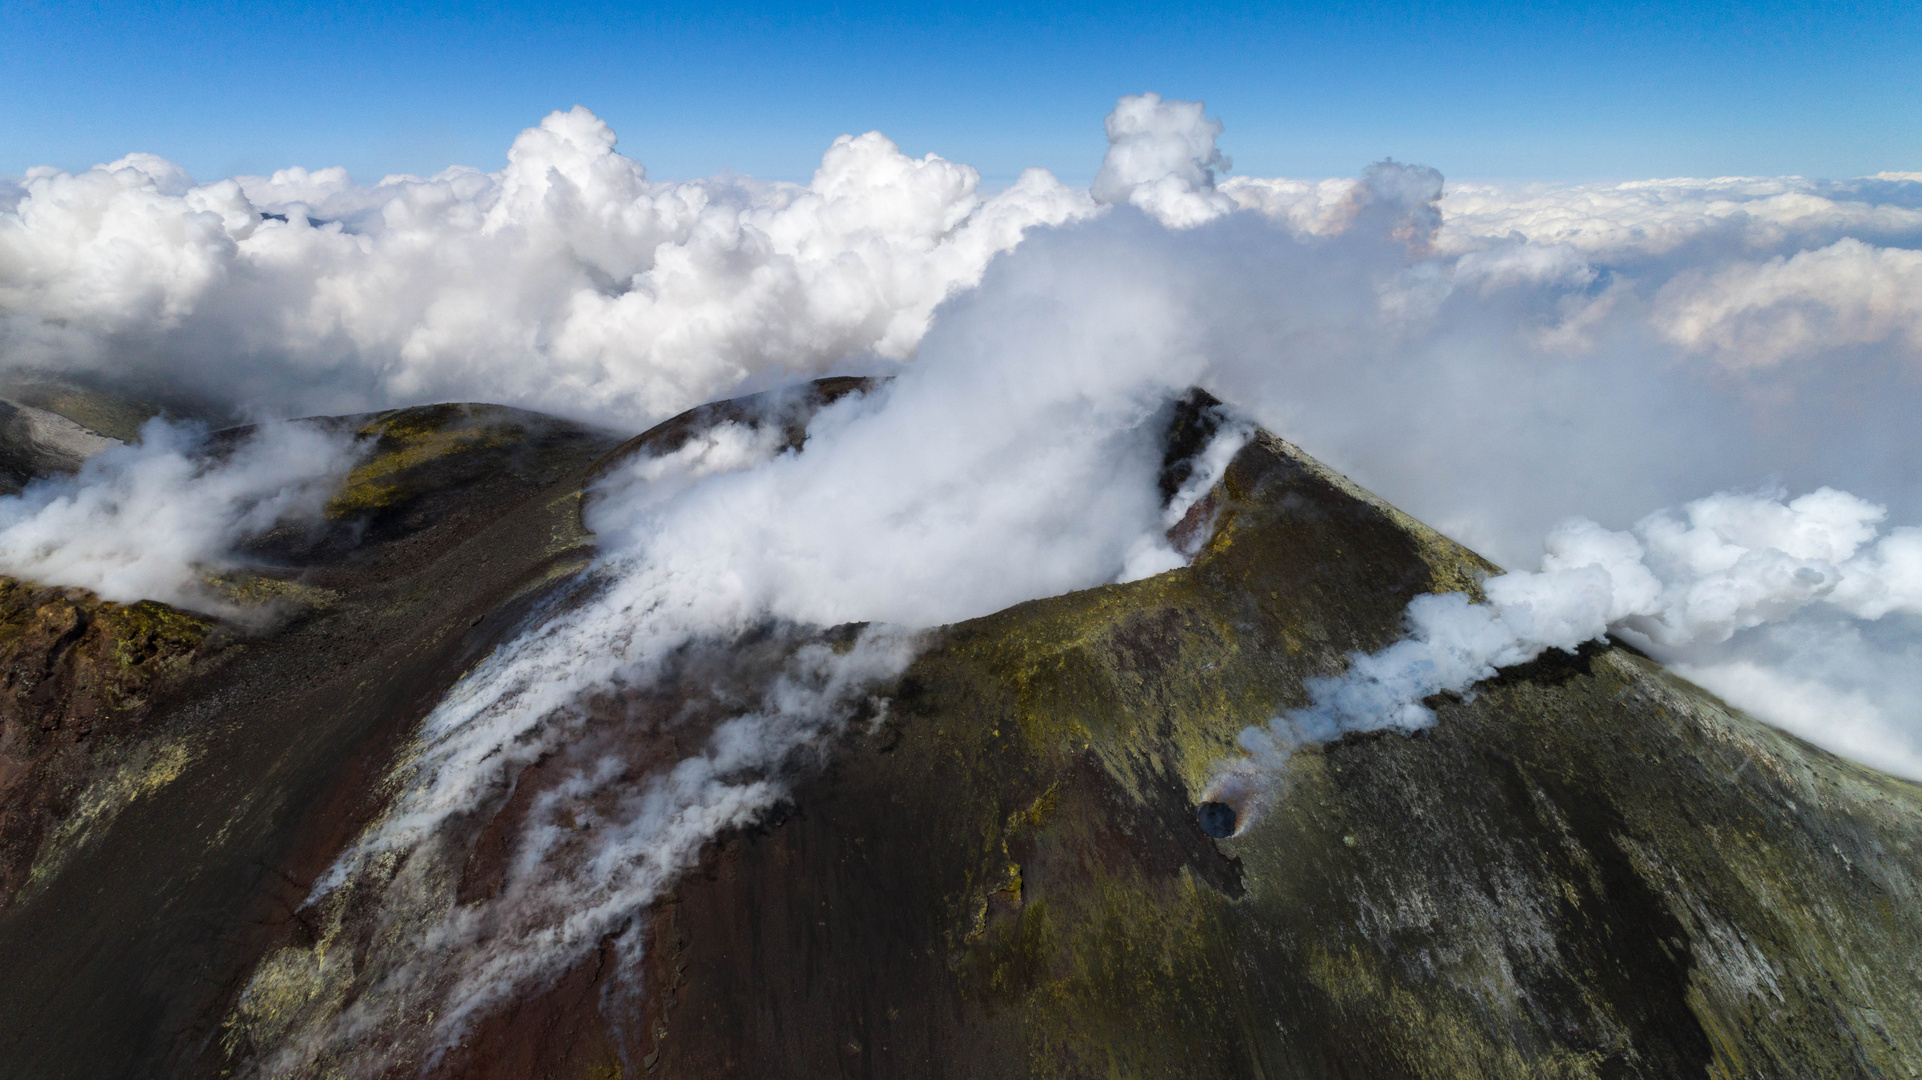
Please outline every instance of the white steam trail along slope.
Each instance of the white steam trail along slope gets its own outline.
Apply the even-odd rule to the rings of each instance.
[[[309,902],[336,918],[348,903],[379,911],[394,967],[328,974],[358,987],[350,1009],[292,1018],[271,1067],[365,1064],[446,1045],[500,997],[549,977],[629,922],[713,834],[778,802],[786,775],[912,655],[916,631],[1022,601],[1179,566],[1155,484],[1161,410],[1188,385],[1204,386],[1408,510],[1506,562],[1530,558],[1544,530],[1578,512],[1633,528],[1557,525],[1540,570],[1490,579],[1487,604],[1430,596],[1410,606],[1410,637],[1317,688],[1314,707],[1253,732],[1227,780],[1260,788],[1292,743],[1365,727],[1426,723],[1423,696],[1471,686],[1498,667],[1612,632],[1628,636],[1761,716],[1882,768],[1922,776],[1922,687],[1915,678],[1922,533],[1880,523],[1922,516],[1911,431],[1922,348],[1922,178],[1677,180],[1587,187],[1456,187],[1430,169],[1383,162],[1351,182],[1232,178],[1200,103],[1127,97],[1106,121],[1110,149],[1089,192],[1036,170],[992,195],[966,165],[906,156],[878,133],[836,140],[810,184],[653,181],[586,109],[554,114],[517,139],[500,174],[461,169],[358,187],[339,169],[199,183],[148,154],[76,174],[37,169],[0,195],[0,349],[12,367],[165,386],[261,414],[355,410],[442,399],[492,400],[634,427],[713,397],[826,372],[898,372],[892,384],[819,412],[798,452],[751,425],[723,426],[667,456],[625,463],[592,493],[587,515],[600,551],[577,596],[480,665],[425,722],[386,816],[360,838]],[[156,428],[144,444],[4,504],[0,569],[32,577],[193,603],[192,576],[221,563],[250,529],[306,506],[348,462],[341,444],[203,462]],[[590,701],[648,687],[677,652],[767,626],[871,625],[840,649],[809,644],[680,762],[653,771],[599,750],[583,733]],[[456,905],[447,821],[506,795],[526,764],[550,752],[571,772],[541,796],[498,898]],[[69,540],[144,507],[200,507],[93,548]],[[386,1045],[399,1012],[435,1016],[429,1046]],[[1231,423],[1193,484],[1212,482],[1248,427]]]

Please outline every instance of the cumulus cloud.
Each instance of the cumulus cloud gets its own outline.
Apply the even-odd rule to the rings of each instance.
[[[30,171],[0,225],[0,352],[8,365],[143,376],[245,406],[329,412],[452,398],[484,398],[630,424],[664,416],[749,384],[818,373],[853,356],[895,361],[909,355],[941,299],[977,281],[986,262],[1032,227],[1085,217],[1095,203],[1036,169],[1005,191],[984,197],[975,170],[932,156],[910,159],[878,133],[836,139],[809,186],[730,179],[661,184],[616,150],[613,131],[585,109],[554,113],[516,139],[500,174],[455,168],[430,178],[395,176],[359,189],[339,170],[295,170],[198,186],[163,160],[140,154],[79,174]]]
[[[939,303],[974,286],[986,265],[1033,231],[1132,209],[1182,229],[1260,215],[1344,262],[1385,216],[1418,262],[1378,281],[1379,311],[1413,328],[1424,345],[1476,318],[1503,322],[1530,347],[1529,363],[1618,365],[1608,350],[1640,350],[1691,369],[1821,368],[1842,349],[1880,361],[1918,352],[1912,257],[1922,238],[1922,182],[1902,173],[1846,181],[1746,178],[1564,186],[1443,185],[1437,173],[1386,163],[1353,180],[1222,179],[1221,126],[1201,105],[1145,94],[1122,99],[1107,121],[1109,148],[1091,191],[1075,191],[1036,169],[1003,192],[983,193],[973,169],[932,155],[910,159],[877,132],[835,140],[808,186],[730,178],[662,183],[615,149],[614,133],[584,108],[553,114],[517,138],[500,173],[461,168],[357,187],[341,169],[299,170],[199,184],[165,160],[139,153],[77,175],[38,168],[0,194],[0,364],[139,381],[260,413],[342,412],[460,397],[481,398],[635,427],[714,397],[829,371],[873,370],[911,361]],[[1783,400],[1802,388],[1772,385],[1760,394]]]
[[[210,446],[204,429],[156,418],[143,426],[139,443],[111,446],[91,456],[75,475],[60,475],[33,482],[20,495],[0,497],[0,572],[44,583],[85,588],[105,599],[123,602],[154,599],[213,614],[237,616],[246,614],[209,585],[209,576],[242,565],[236,547],[285,523],[315,520],[344,477],[356,453],[350,438],[308,424],[274,423],[261,426],[230,445]]]
[[[1195,225],[1236,209],[1235,200],[1216,190],[1216,170],[1228,171],[1232,163],[1215,145],[1224,125],[1205,116],[1202,102],[1165,101],[1156,93],[1123,97],[1105,121],[1109,147],[1089,192],[1100,203],[1138,206],[1172,227]]]

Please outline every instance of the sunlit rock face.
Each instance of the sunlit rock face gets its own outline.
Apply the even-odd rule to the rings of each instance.
[[[881,1076],[1453,1076],[1902,1075],[1922,1045],[1922,791],[1766,728],[1620,646],[1551,653],[1434,706],[1439,722],[1413,736],[1384,731],[1301,748],[1256,799],[1211,789],[1243,728],[1309,702],[1303,684],[1397,638],[1409,599],[1435,590],[1475,593],[1494,567],[1264,433],[1249,442],[1182,526],[1198,551],[1190,567],[1021,605],[930,633],[910,666],[859,704],[774,810],[703,845],[696,863],[588,955],[440,1040],[426,1008],[369,1013],[365,1030],[338,1023],[407,961],[388,906],[315,898],[315,884],[395,795],[387,778],[435,701],[533,612],[563,605],[590,548],[577,493],[619,454],[670,451],[718,422],[759,422],[798,444],[812,407],[866,386],[849,380],[797,398],[699,409],[629,443],[528,412],[449,405],[339,422],[374,443],[317,532],[263,539],[258,564],[226,587],[281,604],[279,621],[249,630],[143,608],[155,645],[111,684],[139,722],[78,728],[75,690],[119,662],[117,610],[23,590],[0,622],[14,666],[0,767],[8,809],[36,790],[30,835],[3,817],[11,893],[0,911],[0,1075]],[[718,708],[810,645],[845,650],[859,628],[774,627],[722,649],[690,651],[659,681],[585,704],[578,757],[665,768],[725,716]],[[596,808],[566,805],[569,751],[524,768],[447,827],[433,855],[385,871],[458,913],[500,902],[542,807],[586,821]],[[1170,426],[1164,497],[1202,440],[1193,398]],[[59,773],[15,749],[64,741]],[[36,698],[30,671],[63,672]]]

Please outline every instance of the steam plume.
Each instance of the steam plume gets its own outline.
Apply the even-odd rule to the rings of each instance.
[[[90,457],[76,475],[61,475],[33,482],[21,495],[0,497],[0,571],[39,582],[85,588],[105,599],[123,602],[154,599],[205,612],[238,617],[246,613],[208,586],[208,576],[241,565],[234,549],[284,523],[315,520],[356,456],[350,438],[305,424],[264,424],[229,447],[209,447],[204,429],[157,418],[146,423],[135,445],[114,445]]]

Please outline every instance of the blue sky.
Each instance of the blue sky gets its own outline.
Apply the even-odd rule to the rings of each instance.
[[[584,104],[606,118],[657,178],[736,172],[805,180],[833,135],[879,128],[914,154],[931,151],[977,166],[996,187],[1030,164],[1085,183],[1103,151],[1100,120],[1119,95],[1147,90],[1204,101],[1228,125],[1222,143],[1241,174],[1343,176],[1384,155],[1435,165],[1451,177],[1562,180],[1785,173],[1833,177],[1922,166],[1922,3],[1848,4],[1460,4],[818,4],[709,6],[582,3],[404,3],[376,11],[330,3],[189,4],[6,0],[0,21],[0,176],[41,163],[76,169],[137,149],[163,154],[203,179],[288,165],[345,165],[363,182],[393,171],[428,173],[452,163],[498,168],[514,134],[552,109]]]

